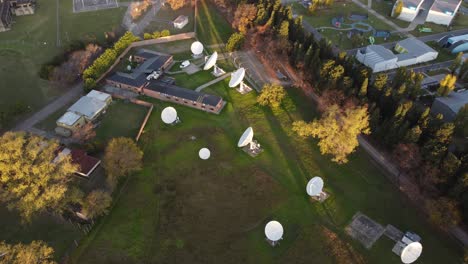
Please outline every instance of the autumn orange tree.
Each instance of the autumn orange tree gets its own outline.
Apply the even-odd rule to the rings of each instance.
[[[45,242],[41,241],[33,241],[29,244],[23,244],[21,243],[13,245],[8,244],[3,241],[0,244],[0,255],[3,255],[0,258],[0,263],[5,264],[57,264],[53,259],[54,249],[48,246]]]

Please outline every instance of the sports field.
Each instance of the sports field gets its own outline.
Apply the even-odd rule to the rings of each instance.
[[[110,214],[102,219],[72,256],[73,263],[274,263],[312,263],[368,263],[391,264],[398,263],[398,257],[391,252],[393,242],[383,236],[369,251],[345,234],[344,228],[358,210],[384,225],[391,224],[405,231],[412,230],[423,237],[424,251],[419,263],[458,263],[460,254],[452,242],[431,228],[426,222],[406,201],[361,149],[351,156],[350,163],[339,167],[320,154],[314,141],[297,138],[291,130],[292,121],[304,118],[309,120],[316,116],[310,102],[296,90],[289,90],[288,98],[281,109],[273,111],[256,105],[254,93],[243,96],[228,87],[227,80],[204,91],[220,94],[229,103],[219,116],[175,105],[182,123],[175,126],[165,126],[160,120],[160,112],[166,104],[153,101],[156,106],[139,144],[144,151],[144,170],[131,176]],[[237,147],[238,138],[248,126],[252,126],[257,139],[266,150],[258,158],[251,158]],[[312,203],[306,195],[305,188],[307,180],[316,175],[325,178],[325,190],[332,195],[324,204]],[[263,225],[272,218],[280,221],[285,229],[284,240],[274,249],[264,240]],[[198,150],[203,147],[211,148],[212,157],[205,162],[198,159]]]

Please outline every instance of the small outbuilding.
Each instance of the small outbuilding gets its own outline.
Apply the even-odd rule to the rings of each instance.
[[[181,15],[177,17],[173,22],[174,27],[178,29],[181,29],[187,25],[189,21],[188,20],[188,16],[182,15]]]

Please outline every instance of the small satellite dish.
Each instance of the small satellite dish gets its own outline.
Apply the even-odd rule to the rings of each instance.
[[[161,116],[161,118],[164,123],[169,124],[173,124],[177,119],[177,112],[175,108],[171,107],[167,107],[162,111]]]
[[[422,247],[421,243],[417,242],[413,242],[409,244],[402,250],[401,257],[401,261],[406,264],[409,264],[415,262],[420,256],[422,252]]]
[[[216,63],[218,57],[218,53],[215,51],[208,59],[205,64],[204,69],[204,70],[208,70],[213,67]]]
[[[265,227],[265,234],[267,238],[271,241],[276,241],[281,240],[284,232],[282,225],[277,221],[269,221]]]
[[[194,55],[200,55],[203,51],[203,44],[201,42],[197,41],[196,41],[191,44],[191,50]]]
[[[321,177],[315,176],[317,177],[313,177],[307,184],[306,189],[308,195],[311,196],[318,196],[322,191],[324,184],[323,180]]]
[[[238,86],[243,80],[245,76],[245,69],[243,68],[239,68],[239,69],[235,71],[235,72],[231,74],[231,79],[229,83],[229,87],[233,88],[234,87]]]
[[[206,160],[210,158],[211,153],[209,149],[207,148],[203,148],[199,150],[199,157],[204,160]]]
[[[127,65],[127,71],[131,71],[132,69],[131,65]]]
[[[238,147],[242,147],[246,146],[252,142],[254,134],[252,127],[250,127],[246,129],[240,138],[238,143]]]

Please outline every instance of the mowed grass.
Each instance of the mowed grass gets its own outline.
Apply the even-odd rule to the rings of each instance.
[[[352,49],[353,45],[350,39],[347,38],[348,31],[345,30],[337,30],[333,29],[332,20],[335,17],[343,16],[345,20],[344,24],[351,24],[358,21],[352,21],[347,18],[351,13],[368,14],[368,20],[364,20],[361,22],[371,25],[376,30],[386,30],[392,32],[393,28],[388,25],[369,13],[364,9],[351,2],[340,2],[338,3],[334,3],[331,8],[317,10],[313,15],[299,3],[292,3],[291,5],[293,9],[298,15],[302,15],[304,20],[315,28],[326,27],[330,27],[328,28],[320,29],[319,32],[333,44],[343,49]],[[397,35],[393,35],[385,41],[384,38],[375,38],[377,44],[399,40],[401,38]],[[369,45],[367,38],[372,35],[372,31],[364,34],[366,39],[361,46]],[[342,25],[343,29],[351,28],[351,25]],[[357,28],[366,28],[358,24]]]
[[[301,119],[310,120],[317,116],[313,106],[298,90],[288,89],[288,97],[281,108],[273,111],[257,105],[254,92],[243,96],[228,87],[227,80],[205,90],[220,95],[229,103],[219,116],[176,105],[181,122],[175,126],[162,125],[159,114],[167,104],[152,100],[156,107],[139,145],[145,151],[143,171],[130,176],[112,210],[82,243],[72,257],[72,263],[310,263],[355,263],[346,257],[347,253],[365,259],[366,263],[392,264],[399,263],[399,257],[390,251],[394,243],[383,236],[369,251],[345,234],[344,229],[356,212],[360,211],[384,225],[391,224],[404,231],[411,230],[423,237],[424,252],[418,263],[460,263],[460,254],[453,243],[428,225],[424,218],[415,211],[372,162],[370,158],[360,149],[352,155],[348,164],[339,166],[320,154],[314,140],[298,138],[291,130],[291,122]],[[263,145],[264,153],[253,159],[237,147],[238,138],[248,126],[252,126],[257,140]],[[326,190],[331,197],[322,204],[310,201],[305,192],[306,182],[316,174],[324,178]],[[285,229],[284,237],[279,246],[272,248],[264,239],[264,224],[273,219],[280,221]],[[213,156],[204,162],[198,158],[198,149],[208,146]]]
[[[105,141],[106,140],[115,137],[126,137],[135,138],[138,132],[148,110],[148,108],[146,107],[129,102],[120,100],[114,100],[101,118],[102,118],[99,125],[96,129],[96,139]]]
[[[198,39],[205,45],[213,45],[226,43],[232,33],[234,32],[229,23],[221,13],[217,11],[215,7],[207,0],[197,1],[198,9],[196,31]]]
[[[194,32],[194,7],[188,5],[182,8],[177,10],[173,10],[167,5],[161,7],[161,8],[156,15],[157,21],[152,22],[145,28],[145,32],[152,33],[155,31],[161,31],[167,29],[173,34],[177,34],[187,32]],[[172,23],[179,15],[184,15],[188,17],[188,24],[183,27],[182,29],[178,29],[174,27]]]
[[[63,93],[63,89],[54,88],[49,82],[39,78],[38,73],[42,64],[51,60],[53,56],[63,52],[63,48],[74,40],[104,40],[104,32],[116,29],[121,23],[125,8],[120,8],[87,13],[72,14],[72,1],[60,1],[58,12],[58,19],[60,27],[57,29],[57,10],[56,1],[52,0],[41,0],[38,5],[35,15],[17,17],[13,18],[15,22],[10,31],[0,33],[0,77],[2,81],[0,87],[0,111],[8,110],[14,104],[20,103],[31,107],[30,111],[37,110],[52,99]],[[61,47],[57,47],[57,30],[61,41]]]

